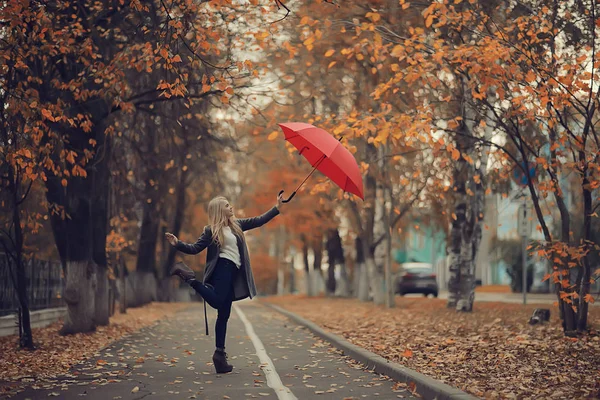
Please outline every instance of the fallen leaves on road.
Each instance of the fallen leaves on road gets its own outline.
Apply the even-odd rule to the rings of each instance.
[[[307,298],[296,296],[282,296],[263,300],[286,308],[355,344],[405,366],[477,396],[488,398],[512,398],[577,399],[600,398],[600,336],[596,333],[579,339],[565,338],[557,314],[556,307],[552,307],[551,323],[531,327],[527,322],[536,306],[502,303],[476,303],[474,313],[460,313],[447,309],[445,300],[414,298],[398,298],[394,310],[352,299]],[[591,307],[589,319],[593,324],[600,320],[600,308]]]
[[[89,333],[60,336],[58,332],[62,325],[59,321],[47,327],[33,330],[33,337],[37,350],[32,351],[18,349],[18,336],[0,337],[0,395],[4,389],[9,389],[7,384],[28,377],[32,379],[45,378],[62,374],[68,371],[70,367],[85,359],[94,355],[98,350],[119,339],[178,311],[190,306],[190,303],[151,303],[145,306],[137,308],[129,308],[126,314],[116,314],[110,318],[110,325],[98,327],[95,332]],[[105,360],[98,360],[98,365],[106,364]],[[144,362],[142,357],[138,362]]]

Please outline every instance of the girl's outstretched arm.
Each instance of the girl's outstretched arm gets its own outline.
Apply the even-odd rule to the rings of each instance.
[[[272,208],[264,214],[259,216],[250,218],[238,219],[238,221],[243,231],[245,231],[260,227],[268,222],[280,213],[280,210],[282,206],[282,195],[277,196],[277,204]]]
[[[176,237],[170,233],[166,233],[165,236],[169,243],[173,246],[178,250],[184,253],[189,254],[197,254],[204,250],[210,243],[212,239],[212,234],[207,226],[202,234],[195,243],[191,244],[183,242]]]

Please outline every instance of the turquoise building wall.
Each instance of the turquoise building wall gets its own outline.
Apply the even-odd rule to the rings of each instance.
[[[415,224],[411,224],[411,228],[401,237],[396,238],[393,255],[395,263],[400,264],[407,262],[420,262],[434,264],[438,259],[446,257],[446,241],[444,233],[426,226],[419,226],[419,229],[415,228]]]

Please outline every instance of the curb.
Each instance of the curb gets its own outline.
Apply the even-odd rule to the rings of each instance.
[[[403,366],[397,363],[391,362],[380,356],[367,350],[355,345],[336,335],[325,331],[320,327],[313,323],[293,313],[273,304],[263,303],[265,306],[269,307],[286,316],[298,324],[304,326],[317,336],[329,342],[338,349],[342,350],[344,354],[362,363],[371,370],[377,373],[386,375],[399,382],[408,383],[412,382],[416,384],[416,392],[426,400],[474,400],[478,398],[467,393]]]

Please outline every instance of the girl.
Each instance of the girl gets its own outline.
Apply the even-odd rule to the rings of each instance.
[[[184,243],[171,233],[164,234],[170,244],[180,251],[187,254],[197,254],[208,247],[204,276],[202,282],[196,280],[194,272],[182,263],[177,263],[171,271],[171,275],[177,275],[192,287],[203,297],[205,305],[205,318],[206,332],[208,336],[208,323],[206,313],[206,303],[219,311],[215,327],[216,347],[213,357],[213,362],[217,373],[224,373],[231,372],[234,367],[227,362],[227,356],[225,352],[225,342],[227,323],[231,312],[232,302],[246,298],[256,296],[256,288],[252,272],[248,251],[243,232],[263,225],[279,214],[282,203],[282,195],[279,195],[275,206],[266,213],[258,217],[242,219],[235,218],[233,208],[225,197],[220,196],[211,200],[208,205],[209,225],[205,227],[203,233],[194,244]]]

